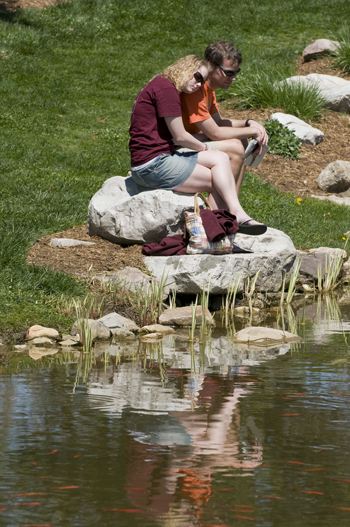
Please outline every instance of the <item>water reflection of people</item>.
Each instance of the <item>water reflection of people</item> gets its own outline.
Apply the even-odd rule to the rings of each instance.
[[[164,514],[175,508],[186,511],[190,503],[196,517],[200,516],[203,508],[212,495],[212,474],[220,471],[233,472],[237,475],[251,475],[253,469],[262,462],[262,448],[255,434],[251,434],[251,445],[242,456],[240,440],[241,419],[238,401],[249,393],[247,388],[236,387],[233,379],[226,382],[214,376],[202,374],[197,377],[197,407],[195,411],[173,411],[165,423],[164,430],[169,424],[168,433],[164,434],[162,425],[151,434],[132,431],[127,446],[127,470],[126,475],[129,498],[135,506],[145,508],[156,514]],[[184,392],[190,392],[189,385],[184,385]]]

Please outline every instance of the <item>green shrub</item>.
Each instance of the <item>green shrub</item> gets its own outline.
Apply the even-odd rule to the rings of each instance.
[[[306,121],[318,119],[322,112],[324,104],[324,100],[320,93],[319,88],[313,84],[303,84],[299,82],[289,83],[282,79],[280,75],[268,73],[260,73],[247,77],[242,76],[234,87],[239,100],[237,105],[239,109],[258,108],[279,108],[286,112]]]
[[[286,158],[296,160],[300,157],[300,151],[301,141],[293,132],[276,120],[267,120],[264,125],[265,128],[269,137],[269,152],[273,154],[280,155]]]

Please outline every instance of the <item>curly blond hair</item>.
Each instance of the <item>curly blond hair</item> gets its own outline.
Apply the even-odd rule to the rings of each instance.
[[[208,61],[196,55],[187,55],[166,68],[160,75],[161,76],[171,81],[175,86],[178,92],[181,93],[186,84],[190,81],[193,75],[198,69],[199,67],[204,66],[210,71],[211,68]]]

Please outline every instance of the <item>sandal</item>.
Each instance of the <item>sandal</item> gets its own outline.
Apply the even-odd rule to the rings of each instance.
[[[238,224],[239,229],[238,229],[237,233],[239,233],[249,235],[260,235],[265,233],[267,229],[267,226],[263,224],[256,224],[250,225],[249,222],[254,221],[250,218],[244,222]]]

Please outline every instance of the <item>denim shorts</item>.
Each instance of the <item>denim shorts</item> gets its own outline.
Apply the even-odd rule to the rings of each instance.
[[[176,152],[173,154],[162,154],[153,159],[152,162],[143,168],[132,168],[131,173],[133,180],[139,185],[150,190],[155,189],[174,190],[184,182],[192,173],[197,163],[198,156],[198,152],[190,151],[192,152]]]

